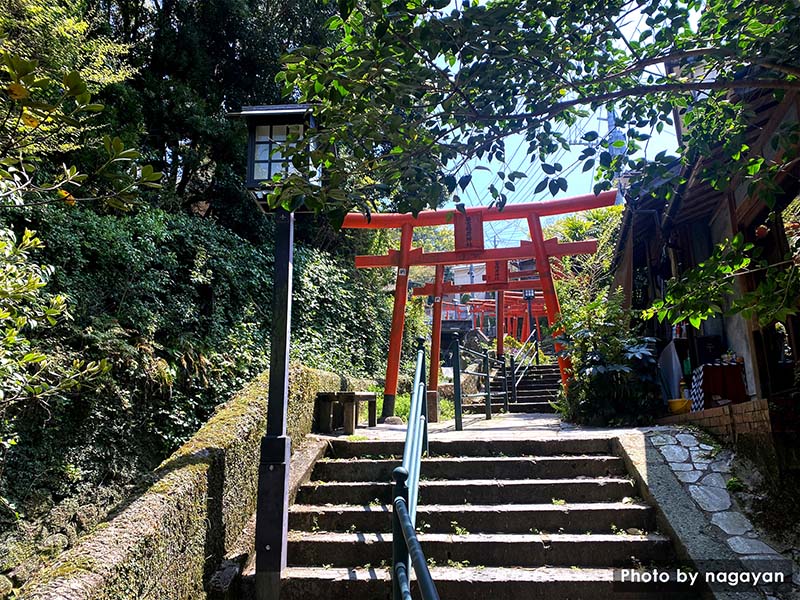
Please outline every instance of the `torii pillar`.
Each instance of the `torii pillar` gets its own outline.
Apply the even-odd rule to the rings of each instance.
[[[505,320],[505,292],[501,290],[497,292],[496,305],[496,319],[497,323],[496,330],[496,354],[498,359],[504,355]]]
[[[539,273],[542,283],[549,325],[553,326],[560,319],[560,306],[552,277],[548,254],[545,247],[541,223],[539,215],[532,214],[527,217],[530,233],[533,244],[536,263],[536,269]],[[559,356],[558,361],[562,382],[566,387],[568,378],[568,372],[571,368],[571,362],[566,358]],[[557,343],[554,348],[558,354],[562,348]],[[537,339],[538,337],[538,325],[537,327]]]
[[[401,227],[401,234],[399,258],[399,264],[397,270],[390,342],[389,346],[383,404],[380,419],[384,419],[394,415],[403,338],[405,315],[408,293],[409,265],[409,255],[413,238],[413,226],[405,222]]]

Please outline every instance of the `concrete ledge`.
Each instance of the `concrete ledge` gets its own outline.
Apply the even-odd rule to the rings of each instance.
[[[35,576],[21,589],[20,600],[119,600],[153,598],[160,600],[178,600],[202,596],[205,581],[236,543],[254,511],[260,440],[265,429],[268,374],[263,373],[221,407],[195,435],[159,467],[149,479],[145,490],[131,499],[108,521],[102,524]],[[310,430],[316,392],[326,389],[349,389],[367,382],[354,381],[339,375],[291,365],[288,434],[298,441]]]
[[[238,580],[245,566],[253,562],[255,555],[255,540],[256,514],[253,513],[234,546],[226,555],[216,571],[210,579],[206,591],[208,600],[231,600],[236,597]],[[328,445],[327,441],[317,438],[306,438],[298,448],[293,452],[290,470],[289,495],[289,503],[293,504],[298,491],[301,485],[309,481],[314,467],[318,460],[324,455]]]

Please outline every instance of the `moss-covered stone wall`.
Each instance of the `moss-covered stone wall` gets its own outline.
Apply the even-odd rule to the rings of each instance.
[[[263,373],[219,409],[204,426],[154,472],[141,493],[129,499],[125,507],[57,558],[25,585],[19,598],[26,600],[119,600],[151,598],[161,600],[180,600],[201,597],[205,579],[235,542],[255,507],[260,440],[265,430],[269,374]],[[353,379],[296,365],[291,365],[288,432],[296,445],[311,428],[315,395],[320,391],[364,389],[372,382]]]

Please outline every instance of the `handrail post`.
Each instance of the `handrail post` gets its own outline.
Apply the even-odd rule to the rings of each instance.
[[[422,447],[422,451],[425,455],[429,453],[428,434],[428,411],[427,390],[427,386],[425,382],[426,365],[425,354],[425,342],[424,338],[420,337],[417,340],[417,344],[418,358],[421,362],[421,371],[423,376],[420,382],[422,385],[422,394],[421,403],[422,401],[421,413],[425,420],[424,423]]]
[[[504,409],[505,413],[509,413],[509,399],[508,397],[509,393],[508,386],[508,378],[507,363],[504,355],[502,358],[502,364],[501,371],[503,384],[504,402]]]
[[[461,351],[459,333],[454,333],[455,353],[453,359],[453,377],[454,393],[455,425],[456,431],[462,431],[463,427],[462,410],[461,368],[461,362],[460,357]]]
[[[393,472],[394,485],[392,498],[393,502],[392,533],[392,545],[393,551],[392,574],[393,600],[402,600],[402,594],[398,578],[395,576],[397,565],[402,564],[405,568],[405,573],[410,573],[409,566],[409,555],[398,513],[396,508],[394,508],[394,498],[401,497],[407,504],[408,500],[408,488],[406,484],[409,475],[407,470],[402,467],[396,467]]]
[[[518,402],[517,395],[516,369],[514,354],[512,354],[510,357],[510,368],[512,380],[511,387],[512,403],[516,404]]]
[[[492,416],[491,397],[491,386],[490,367],[489,354],[488,349],[484,351],[483,363],[486,380],[485,395],[485,416],[486,420],[491,420]]]

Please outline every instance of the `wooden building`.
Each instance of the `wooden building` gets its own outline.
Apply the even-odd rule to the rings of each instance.
[[[746,143],[752,154],[765,157],[767,162],[786,163],[777,179],[775,211],[771,212],[763,197],[763,190],[741,177],[716,190],[703,175],[705,169],[730,162],[730,150],[717,145],[690,165],[675,164],[672,175],[646,192],[628,198],[614,260],[615,285],[622,289],[626,303],[633,309],[644,309],[663,296],[669,280],[708,258],[716,245],[741,232],[746,240],[755,244],[772,264],[784,262],[789,251],[791,234],[796,235],[796,208],[799,202],[800,140],[795,136],[792,148],[776,144],[779,134],[797,125],[800,112],[800,97],[792,92],[779,99],[772,95],[752,93],[752,97],[742,96],[747,105]],[[797,365],[800,360],[800,318],[791,315],[783,321],[760,325],[757,318],[733,314],[707,320],[697,330],[687,323],[677,326],[652,320],[646,324],[646,333],[657,338],[661,349],[674,339],[681,352],[681,363],[688,357],[691,370],[725,356],[743,365],[746,393],[750,401],[768,400],[771,412],[797,414]],[[764,276],[764,270],[735,278],[737,295],[754,289]]]

